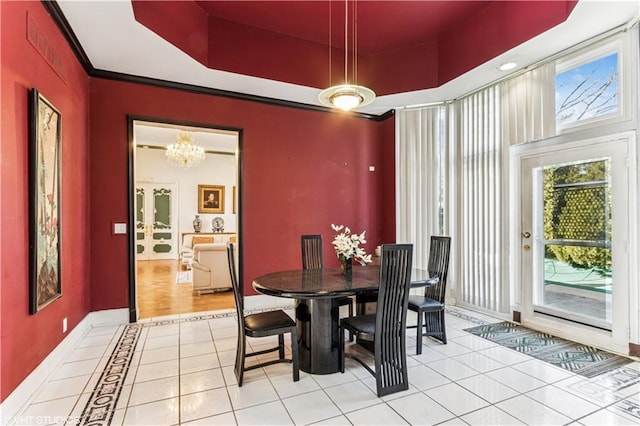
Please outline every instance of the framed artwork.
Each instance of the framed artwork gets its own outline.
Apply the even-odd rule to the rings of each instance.
[[[233,186],[233,206],[232,204],[233,209],[232,213],[235,214],[237,213],[237,209],[236,192],[236,186]]]
[[[224,213],[224,186],[214,185],[198,185],[198,213]]]
[[[30,314],[34,314],[61,296],[60,247],[60,236],[61,132],[61,116],[58,110],[34,88],[30,91],[29,108],[29,239],[30,255],[29,308]]]

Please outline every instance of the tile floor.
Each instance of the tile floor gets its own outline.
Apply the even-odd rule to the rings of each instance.
[[[453,307],[447,312],[448,344],[443,345],[427,339],[421,356],[408,356],[410,390],[381,398],[375,395],[375,380],[358,364],[349,359],[345,374],[311,375],[301,372],[300,382],[292,382],[290,364],[279,364],[248,372],[243,388],[237,387],[233,371],[236,333],[235,318],[230,310],[152,319],[134,325],[93,328],[9,424],[173,425],[288,424],[338,424],[549,425],[640,425],[640,363],[635,362],[624,368],[590,379],[570,373],[467,333],[463,329],[499,320]],[[415,355],[414,330],[408,330],[408,352]],[[249,339],[253,349],[264,347],[265,339]]]

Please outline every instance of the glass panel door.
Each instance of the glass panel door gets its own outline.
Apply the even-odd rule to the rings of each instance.
[[[630,221],[630,171],[627,160],[631,136],[620,136],[563,144],[523,148],[519,156],[520,174],[520,204],[521,224],[518,254],[521,283],[521,306],[523,323],[533,328],[567,338],[572,338],[620,351],[627,345],[629,333]]]
[[[541,203],[537,210],[536,235],[541,236],[535,241],[534,263],[541,265],[541,276],[535,278],[533,305],[534,311],[569,319],[611,331],[612,287],[611,228],[611,158],[583,160],[577,163],[553,164],[535,169],[537,196]]]
[[[177,197],[175,184],[161,184],[139,183],[136,186],[136,248],[137,260],[174,259],[177,255],[177,239],[175,210]]]

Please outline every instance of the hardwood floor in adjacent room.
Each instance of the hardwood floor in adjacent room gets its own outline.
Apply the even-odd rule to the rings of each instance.
[[[146,260],[137,262],[137,287],[136,294],[139,319],[178,314],[225,309],[232,309],[234,305],[233,293],[229,291],[200,295],[192,293],[192,283],[186,283],[176,284],[177,273],[182,270],[178,260]]]

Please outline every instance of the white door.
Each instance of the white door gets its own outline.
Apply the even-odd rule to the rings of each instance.
[[[620,352],[626,352],[629,339],[629,297],[630,173],[628,164],[629,150],[633,138],[629,135],[568,144],[557,145],[522,154],[520,158],[521,185],[520,190],[521,212],[520,247],[523,323],[536,329]]]
[[[176,229],[177,217],[177,197],[176,184],[139,183],[136,186],[136,246],[137,260],[177,259],[177,233]]]

